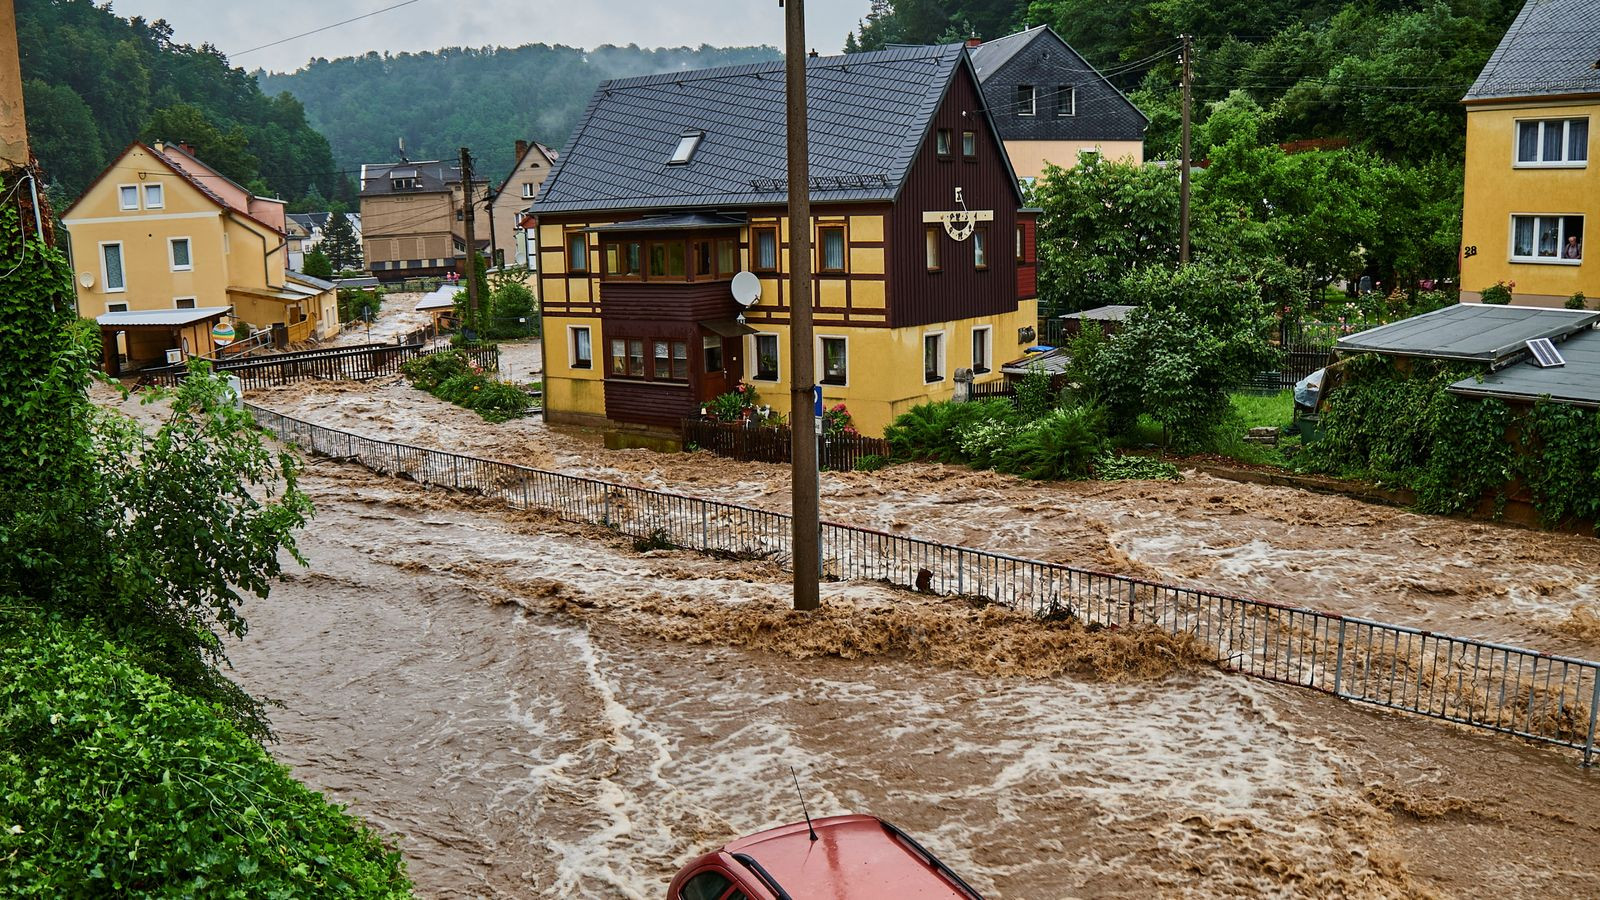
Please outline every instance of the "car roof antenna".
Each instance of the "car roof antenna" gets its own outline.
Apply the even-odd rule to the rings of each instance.
[[[819,839],[814,829],[804,798],[803,792],[800,788],[794,766],[789,766],[791,772],[791,776],[800,799],[808,828],[809,838],[813,843]]]

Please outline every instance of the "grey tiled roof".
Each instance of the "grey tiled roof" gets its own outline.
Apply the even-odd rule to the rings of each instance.
[[[661,209],[780,204],[787,202],[784,63],[775,62],[608,81],[598,87],[583,118],[533,204],[536,212]],[[917,153],[936,111],[965,55],[962,44],[894,49],[807,60],[811,194],[813,202],[893,200]],[[698,130],[705,134],[687,165],[667,165],[681,135]]]
[[[362,182],[360,194],[365,196],[394,194],[390,177],[416,177],[419,181],[419,186],[416,190],[399,193],[442,192],[461,182],[460,165],[438,161],[427,161],[417,162],[404,161],[392,163],[367,164],[362,167]],[[487,184],[487,179],[474,177],[474,184]]]
[[[1507,97],[1544,96],[1600,92],[1600,4],[1594,0],[1528,0],[1464,99],[1470,101]]]
[[[969,53],[980,81],[986,79],[1004,65],[1036,37],[1043,33],[1046,26],[1042,25],[989,41],[970,49]]]

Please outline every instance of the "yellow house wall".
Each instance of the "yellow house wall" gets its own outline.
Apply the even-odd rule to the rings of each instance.
[[[885,248],[854,245],[884,241],[884,221],[882,215],[839,215],[820,209],[814,221],[825,224],[845,222],[850,272],[848,321],[836,309],[845,305],[845,279],[816,276],[817,305],[834,308],[816,312],[814,334],[848,339],[848,385],[824,385],[825,404],[846,403],[860,432],[876,436],[898,415],[921,403],[952,397],[956,369],[972,367],[971,336],[973,326],[990,326],[990,372],[976,379],[981,383],[1000,379],[999,364],[1021,356],[1018,329],[1037,326],[1037,301],[1020,301],[1014,313],[913,327],[891,329],[872,325],[885,320],[885,281],[869,277],[885,272]],[[541,273],[546,311],[544,316],[547,415],[554,421],[599,421],[605,416],[603,354],[606,340],[599,318],[586,307],[600,282],[598,278],[568,279],[566,252],[545,254]],[[787,293],[787,251],[780,251],[780,274],[761,276],[762,299],[746,313],[748,326],[780,337],[780,372],[786,375],[788,352],[787,302],[779,305],[779,292]],[[746,336],[744,354],[745,379],[756,386],[763,401],[788,416],[789,380],[761,381],[751,377],[757,369],[753,337]],[[587,370],[570,368],[569,325],[590,326],[594,366]],[[942,379],[929,383],[924,380],[923,337],[934,332],[944,333],[945,359]],[[540,224],[538,237],[543,248],[565,248],[566,233],[595,223]],[[787,221],[753,216],[751,226],[778,225],[780,242],[788,241]],[[589,272],[597,276],[601,262],[598,242],[590,238]],[[748,248],[741,260],[745,269],[752,268]],[[816,352],[818,381],[821,376],[820,342]],[[747,226],[740,237],[749,248],[750,231]],[[568,303],[580,304],[578,308],[562,309]]]
[[[103,178],[91,187],[65,220],[70,240],[79,313],[90,318],[106,312],[108,303],[127,303],[130,310],[173,309],[177,298],[194,297],[197,306],[227,305],[228,260],[224,252],[222,210],[187,182],[175,175],[139,146],[124,156]],[[123,291],[106,291],[100,244],[121,241],[125,284]],[[192,268],[188,271],[174,271],[170,261],[169,238],[189,238]],[[123,184],[140,186],[140,210],[120,210],[117,187]],[[164,203],[160,209],[144,209],[143,186],[161,183]],[[82,285],[86,274],[93,284]]]
[[[1004,142],[1005,148],[1018,178],[1042,178],[1047,163],[1063,168],[1071,168],[1077,165],[1082,151],[1099,151],[1106,160],[1142,164],[1144,160],[1143,141],[1037,141],[1017,140]]]
[[[600,318],[594,317],[568,316],[546,316],[544,320],[545,349],[544,356],[545,378],[545,405],[551,421],[589,421],[603,419],[605,414],[603,340]],[[573,368],[571,330],[573,326],[589,327],[591,336],[591,368]]]
[[[1462,300],[1477,303],[1482,289],[1498,282],[1515,282],[1513,304],[1552,307],[1562,305],[1571,294],[1581,290],[1592,299],[1600,296],[1600,264],[1593,257],[1600,220],[1600,164],[1595,159],[1600,142],[1595,140],[1595,129],[1600,126],[1600,103],[1593,101],[1552,102],[1546,99],[1536,104],[1511,104],[1468,108],[1462,243]],[[1590,118],[1589,164],[1570,168],[1520,168],[1515,165],[1515,122],[1520,119],[1583,117]],[[1584,215],[1584,258],[1578,265],[1511,261],[1512,216],[1516,214]]]

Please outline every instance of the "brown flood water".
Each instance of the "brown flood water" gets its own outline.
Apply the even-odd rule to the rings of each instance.
[[[823,473],[823,517],[902,534],[1377,619],[1462,636],[1500,641],[1587,658],[1600,657],[1600,539],[1553,534],[1482,522],[1426,516],[1346,498],[1277,487],[1242,484],[1193,473],[1180,483],[1123,482],[1035,483],[954,466],[910,463],[875,473]],[[361,434],[651,488],[786,511],[790,494],[787,467],[719,459],[706,454],[658,454],[647,451],[606,451],[592,433],[547,426],[536,418],[495,425],[392,379],[369,384],[312,384],[254,394],[252,400],[298,417]]]
[[[320,460],[303,481],[318,510],[301,543],[312,565],[248,608],[250,636],[229,651],[245,687],[283,700],[276,753],[301,778],[395,835],[423,897],[663,897],[666,880],[685,860],[733,836],[800,817],[787,766],[797,769],[813,814],[871,810],[907,828],[991,898],[1115,897],[1600,895],[1600,865],[1591,854],[1600,824],[1600,785],[1568,755],[1219,673],[1184,661],[1180,644],[1110,635],[1072,636],[872,585],[825,584],[826,611],[795,641],[784,574],[763,563],[726,562],[675,551],[637,554],[626,540]]]

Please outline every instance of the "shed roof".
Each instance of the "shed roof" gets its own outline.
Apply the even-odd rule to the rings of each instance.
[[[1341,352],[1373,352],[1399,356],[1458,360],[1494,364],[1524,350],[1527,341],[1537,338],[1562,338],[1600,322],[1600,312],[1479,304],[1458,304],[1377,328],[1340,338],[1335,348]]]
[[[555,168],[543,184],[533,207],[539,213],[608,210],[711,208],[787,203],[785,78],[782,61],[606,81],[600,85]],[[881,202],[895,199],[955,74],[967,63],[963,44],[898,48],[806,60],[811,194],[813,202]],[[668,163],[682,136],[695,131],[704,135],[687,164]]]
[[[1564,366],[1546,368],[1536,365],[1531,359],[1518,362],[1478,378],[1470,378],[1453,384],[1449,389],[1453,394],[1530,401],[1546,396],[1554,401],[1578,406],[1600,407],[1600,332],[1590,329],[1573,334],[1555,346],[1565,360]]]
[[[157,326],[180,327],[220,317],[230,312],[231,307],[225,306],[201,307],[185,309],[137,310],[104,313],[96,317],[96,322],[102,326],[132,327],[145,326]]]
[[[1528,0],[1463,100],[1468,103],[1504,98],[1600,93],[1600,5],[1593,0]]]
[[[1123,321],[1131,311],[1138,307],[1130,305],[1108,305],[1086,310],[1064,314],[1059,318],[1101,321]]]
[[[426,311],[453,308],[458,294],[465,289],[465,285],[455,284],[457,285],[443,285],[423,297],[413,308],[417,311]]]

